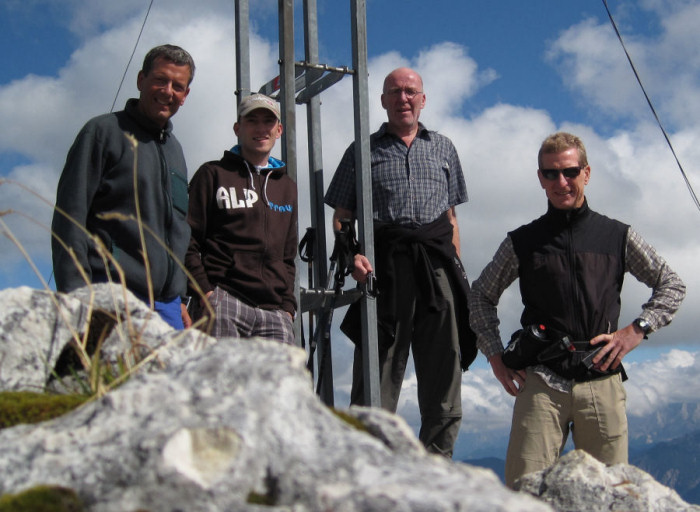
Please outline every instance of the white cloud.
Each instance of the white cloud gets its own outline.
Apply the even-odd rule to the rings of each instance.
[[[668,404],[679,403],[700,403],[700,354],[696,351],[690,351],[674,349],[661,355],[658,360],[641,363],[633,363],[627,365],[629,380],[626,385],[628,397],[628,414],[634,416],[646,416]]]
[[[565,84],[583,97],[585,101],[594,103],[597,107],[606,111],[607,115],[627,115],[631,112],[641,113],[643,106],[639,98],[643,99],[642,94],[630,79],[630,71],[623,52],[615,35],[608,24],[599,24],[593,19],[587,19],[565,30],[549,49],[548,58],[558,66],[560,74]],[[630,41],[626,43],[630,52],[636,55],[642,53],[640,48]]]
[[[490,70],[480,71],[476,62],[468,56],[466,47],[450,42],[435,45],[421,52],[415,60],[414,66],[423,78],[426,97],[426,108],[422,116],[423,121],[429,125],[442,124],[445,118],[455,117],[460,114],[461,106],[466,99],[474,95],[479,88],[487,85],[496,78],[496,71]]]
[[[654,21],[660,24],[659,33],[646,36],[627,32],[624,14],[616,21],[628,52],[646,90],[662,120],[680,128],[696,127],[700,109],[697,94],[700,82],[697,70],[700,63],[700,56],[696,50],[700,42],[700,35],[695,28],[700,21],[700,5],[693,2],[677,1],[672,2],[647,3],[644,8],[656,11]],[[615,33],[607,18],[600,23],[593,19],[588,19],[574,25],[560,35],[548,51],[548,58],[558,66],[563,80],[574,92],[601,109],[604,115],[643,120],[653,119],[641,90]]]

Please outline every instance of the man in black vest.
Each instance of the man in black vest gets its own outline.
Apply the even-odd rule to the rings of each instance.
[[[650,333],[668,324],[685,296],[685,285],[652,247],[629,226],[594,212],[588,206],[584,191],[591,174],[584,145],[577,136],[561,132],[544,139],[538,155],[538,177],[548,199],[548,210],[542,217],[509,233],[492,260],[473,284],[470,296],[470,320],[479,348],[487,357],[494,373],[508,393],[516,397],[505,469],[506,484],[511,486],[520,476],[549,467],[561,454],[571,429],[576,449],[582,449],[606,464],[626,463],[628,459],[628,439],[622,359]],[[523,329],[535,325],[549,333],[559,333],[543,346],[561,345],[562,351],[520,365],[512,364],[512,345],[506,358],[498,329],[497,305],[504,290],[518,278],[524,308],[521,318]],[[637,318],[625,327],[618,328],[621,288],[626,271],[653,290]],[[518,343],[528,343],[524,337]]]

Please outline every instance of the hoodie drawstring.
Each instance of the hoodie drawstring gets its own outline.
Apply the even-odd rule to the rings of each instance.
[[[271,171],[268,171],[265,175],[265,179],[262,191],[262,196],[265,204],[269,209],[270,205],[267,196],[267,187],[269,179],[270,179]],[[253,175],[250,164],[244,159],[245,164],[249,174],[250,186],[251,190],[256,190],[255,188]],[[260,170],[256,167],[256,174],[260,175]]]
[[[265,178],[264,184],[262,192],[264,201],[267,206],[270,207],[269,202],[267,198],[267,186],[270,178],[271,172],[267,172]]]

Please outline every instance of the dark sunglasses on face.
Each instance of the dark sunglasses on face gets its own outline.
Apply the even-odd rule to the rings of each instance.
[[[559,173],[563,174],[565,178],[572,179],[577,177],[582,169],[582,167],[571,167],[563,169],[539,169],[544,178],[548,180],[557,180],[559,177]]]

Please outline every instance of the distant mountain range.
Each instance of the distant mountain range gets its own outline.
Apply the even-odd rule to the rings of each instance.
[[[628,412],[630,436],[630,463],[648,472],[659,482],[676,490],[683,499],[689,503],[700,504],[700,402],[670,404],[651,415],[637,417]]]
[[[700,402],[672,403],[650,414],[636,417],[633,411],[628,410],[628,417],[630,437],[630,454],[649,449],[653,445],[682,437],[692,432],[700,430]]]
[[[630,463],[649,473],[659,482],[675,490],[687,503],[700,504],[700,403],[670,404],[651,415],[641,417],[628,414],[630,434]],[[503,481],[504,465],[504,456],[508,433],[498,432],[470,434],[470,440],[476,448],[467,456],[454,455],[456,460],[461,460],[469,464],[492,469]],[[570,441],[566,448],[573,447]]]
[[[630,456],[630,463],[649,473],[659,482],[677,491],[680,496],[689,503],[700,504],[700,429],[690,434],[669,441],[658,443],[645,450]]]

